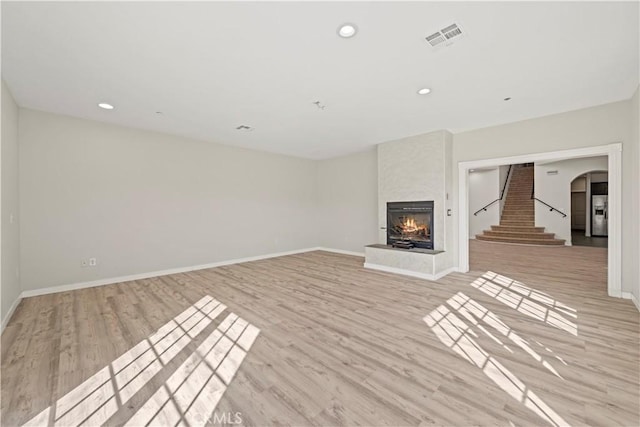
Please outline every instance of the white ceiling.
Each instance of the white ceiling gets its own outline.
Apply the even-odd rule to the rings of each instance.
[[[493,2],[281,3],[127,2],[39,3],[2,1],[2,73],[19,106],[245,147],[317,159],[345,154],[384,141],[441,129],[457,132],[571,110],[629,98],[639,83],[639,2],[614,3],[610,2]],[[450,46],[434,50],[424,38],[456,21],[467,34]],[[360,29],[355,38],[343,40],[335,35],[338,25],[353,21]],[[100,101],[112,102],[117,109],[105,112],[95,105]],[[433,89],[428,96],[418,96],[415,91],[424,85]],[[256,128],[251,133],[234,130],[242,123]],[[321,111],[312,102],[319,100],[327,107]]]

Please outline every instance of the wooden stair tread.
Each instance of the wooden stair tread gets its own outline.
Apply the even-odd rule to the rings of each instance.
[[[546,227],[526,226],[520,226],[498,225],[492,225],[491,228],[496,231],[504,230],[505,231],[527,231],[532,233],[539,232],[544,232],[545,228]]]
[[[505,237],[489,236],[482,234],[484,235],[477,235],[476,238],[480,240],[489,241],[493,241],[507,243],[518,243],[522,244],[543,245],[564,245],[565,241],[561,239],[543,239],[523,238]]]
[[[493,230],[484,230],[483,235],[489,236],[504,237],[508,237],[542,239],[554,239],[556,234],[552,233],[532,231],[515,231]]]
[[[530,220],[502,220],[499,225],[512,226],[534,226],[536,222],[532,219]]]

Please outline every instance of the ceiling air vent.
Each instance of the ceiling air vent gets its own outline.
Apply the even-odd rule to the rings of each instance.
[[[452,39],[464,35],[461,29],[458,25],[454,23],[426,37],[426,39],[433,48],[444,43],[446,45],[451,45]]]
[[[437,32],[427,37],[426,38],[427,41],[434,47],[441,43],[445,41],[445,39],[441,33]]]

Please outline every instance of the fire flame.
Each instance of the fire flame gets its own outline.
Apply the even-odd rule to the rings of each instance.
[[[405,219],[402,225],[403,231],[408,233],[420,231],[418,230],[426,228],[425,226],[418,226],[414,218],[408,218],[406,219]]]

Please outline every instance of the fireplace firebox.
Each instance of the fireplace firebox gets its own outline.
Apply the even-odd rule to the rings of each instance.
[[[387,202],[387,244],[396,247],[408,249],[417,248],[433,249],[433,213],[434,205],[433,201],[413,201],[409,202]]]

